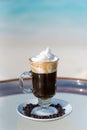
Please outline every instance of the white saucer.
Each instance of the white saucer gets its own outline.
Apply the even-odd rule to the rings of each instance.
[[[72,108],[71,104],[70,104],[66,101],[59,99],[52,99],[52,104],[58,104],[58,103],[63,107],[61,108],[65,109],[65,114],[62,116],[57,117],[48,119],[40,119],[26,116],[25,114],[24,116],[23,107],[24,107],[28,104],[30,103],[35,104],[39,103],[37,102],[39,101],[35,98],[36,99],[30,99],[30,101],[28,102],[23,103],[18,106],[17,108],[17,112],[20,116],[24,118],[33,120],[38,121],[51,121],[64,118],[65,117],[71,113],[72,112]]]

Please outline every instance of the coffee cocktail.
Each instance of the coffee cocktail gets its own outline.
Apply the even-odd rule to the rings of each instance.
[[[34,108],[34,110],[32,110],[32,113],[44,116],[44,115],[48,115],[57,113],[57,110],[53,107],[51,107],[49,106],[51,102],[51,98],[55,95],[56,85],[57,68],[58,61],[58,57],[56,55],[52,54],[50,49],[48,47],[46,50],[41,52],[40,54],[30,58],[29,61],[31,69],[32,74],[31,72],[30,74],[30,71],[26,73],[25,72],[22,74],[20,80],[22,88],[23,86],[23,79],[26,74],[32,76],[32,81],[33,93],[38,99],[38,104],[41,106],[39,107]],[[25,89],[24,89],[25,91],[27,90]]]

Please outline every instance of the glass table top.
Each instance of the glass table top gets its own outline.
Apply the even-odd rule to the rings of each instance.
[[[33,94],[32,93],[28,94],[23,94],[19,87],[18,79],[3,81],[0,82],[0,129],[3,130],[37,130],[45,130],[43,129],[53,130],[55,127],[55,130],[61,129],[62,130],[66,130],[64,129],[71,130],[77,129],[82,130],[84,127],[84,130],[86,130],[87,118],[87,81],[85,80],[77,79],[59,78],[57,81],[57,91],[54,97],[52,98],[55,98],[67,101],[68,102],[72,105],[72,110],[71,114],[70,114],[64,118],[63,119],[46,122],[42,122],[30,120],[23,117],[18,114],[16,110],[19,104],[24,103],[22,102],[27,102],[32,99],[35,98]],[[31,86],[31,79],[27,79],[25,82],[25,87]]]

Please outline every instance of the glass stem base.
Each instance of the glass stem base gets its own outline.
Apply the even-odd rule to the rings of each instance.
[[[38,99],[38,103],[40,106],[34,108],[31,112],[31,114],[37,115],[40,116],[49,116],[55,114],[59,113],[58,112],[58,111],[55,107],[49,106],[51,102],[51,99],[44,100],[40,99]]]
[[[39,107],[37,107],[32,110],[31,113],[32,114],[39,116],[48,116],[53,115],[58,113],[58,110],[55,108],[50,106],[45,108]]]

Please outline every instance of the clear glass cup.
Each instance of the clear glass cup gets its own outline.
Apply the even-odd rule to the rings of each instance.
[[[39,106],[35,107],[31,112],[33,114],[41,116],[47,116],[52,115],[58,113],[57,109],[54,107],[50,106],[51,102],[51,98],[55,95],[56,87],[56,83],[57,71],[58,59],[55,61],[44,61],[40,62],[32,61],[32,58],[30,58],[29,61],[31,69],[29,72],[25,72],[22,74],[21,75],[19,79],[21,88],[22,88],[25,93],[28,93],[32,91],[30,89],[25,89],[23,85],[23,79],[26,77],[31,77],[32,79],[32,90],[33,94],[38,98],[38,102]]]

